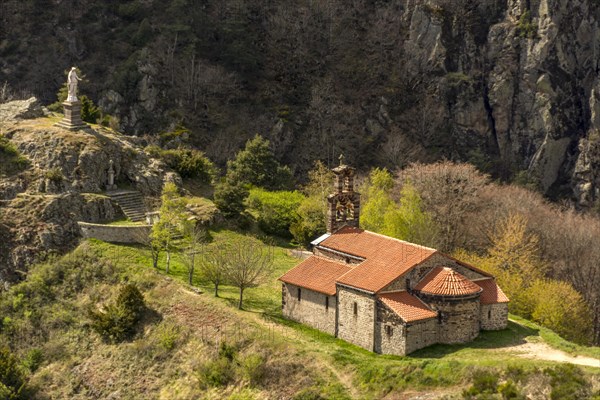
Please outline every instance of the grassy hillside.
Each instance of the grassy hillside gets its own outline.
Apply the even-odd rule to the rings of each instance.
[[[521,398],[511,396],[543,393],[543,397],[583,399],[600,395],[600,368],[578,367],[516,356],[513,346],[528,342],[544,342],[578,354],[599,357],[598,348],[587,348],[570,344],[551,332],[523,320],[510,321],[508,329],[498,332],[483,332],[478,339],[467,345],[436,345],[405,357],[376,355],[320,332],[282,318],[280,310],[281,287],[275,278],[298,262],[285,247],[276,247],[276,270],[268,284],[247,291],[244,311],[236,310],[237,292],[233,287],[223,286],[218,299],[212,295],[212,288],[197,282],[199,290],[186,286],[187,272],[178,255],[174,257],[170,276],[152,268],[149,253],[137,246],[120,246],[89,240],[71,254],[33,268],[27,280],[1,295],[0,310],[3,317],[0,338],[18,359],[28,379],[26,395],[35,398],[90,398],[273,399],[408,398],[419,393],[434,393],[436,398]],[[119,344],[106,343],[90,328],[89,309],[103,307],[112,300],[123,282],[134,283],[143,292],[148,308],[133,340]],[[212,240],[226,240],[240,234],[228,230],[211,231]]]

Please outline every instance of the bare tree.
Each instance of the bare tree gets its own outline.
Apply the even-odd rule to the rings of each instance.
[[[202,251],[202,247],[207,238],[207,232],[203,229],[199,229],[195,226],[190,226],[185,238],[187,243],[187,247],[183,253],[182,260],[188,271],[188,284],[193,286],[193,278],[198,257],[198,256]]]
[[[399,173],[399,185],[409,182],[416,188],[424,203],[426,211],[430,212],[440,231],[440,250],[448,252],[465,245],[468,239],[467,235],[468,215],[476,211],[480,205],[478,198],[479,191],[488,183],[488,177],[477,171],[475,167],[469,164],[455,164],[451,162],[446,161],[433,164],[413,164]]]
[[[217,298],[219,286],[225,282],[226,276],[226,271],[228,264],[231,250],[229,245],[226,243],[215,243],[204,247],[199,265],[199,272],[203,280],[211,283],[214,287],[214,294]]]
[[[255,287],[262,283],[270,276],[273,271],[273,267],[274,253],[273,246],[266,245],[256,239],[245,237],[247,238],[237,240],[231,243],[228,253],[228,261],[226,265],[225,274],[229,283],[239,289],[239,296],[238,309],[242,309],[243,303],[243,296],[244,290],[251,287]]]

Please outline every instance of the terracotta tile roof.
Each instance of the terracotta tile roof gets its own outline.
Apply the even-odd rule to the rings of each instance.
[[[344,227],[333,234],[328,238],[322,241],[319,246],[367,259],[337,280],[339,283],[365,290],[372,292],[376,292],[382,289],[395,279],[434,254],[436,250],[352,227]]]
[[[482,291],[482,288],[461,274],[451,268],[445,267],[435,267],[419,282],[414,289],[427,294],[446,296],[462,296],[475,294]]]
[[[488,304],[505,303],[510,301],[499,286],[493,278],[484,279],[475,281],[474,282],[483,289],[481,294],[480,299],[481,304]]]
[[[379,294],[378,298],[393,311],[401,317],[405,322],[412,322],[420,320],[433,318],[437,317],[437,313],[433,311],[423,302],[421,300],[405,291],[398,291],[400,292],[385,293]]]
[[[341,276],[351,270],[350,266],[320,257],[315,256],[311,256],[279,278],[281,281],[329,295],[335,295],[336,291],[335,281]]]

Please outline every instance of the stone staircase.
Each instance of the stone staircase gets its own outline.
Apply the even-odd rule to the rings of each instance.
[[[122,190],[108,192],[107,194],[121,209],[127,218],[134,222],[145,221],[145,216],[146,210],[141,193],[136,191]]]

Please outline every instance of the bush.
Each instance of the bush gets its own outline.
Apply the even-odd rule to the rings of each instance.
[[[225,217],[230,218],[239,216],[245,209],[244,202],[249,192],[245,185],[239,182],[232,181],[225,179],[215,186],[214,197],[214,202],[217,207]]]
[[[476,371],[473,377],[473,383],[471,387],[463,391],[463,399],[476,399],[483,395],[493,394],[497,393],[498,383],[498,379],[497,375],[491,372],[485,371]]]
[[[271,190],[279,190],[286,189],[292,186],[293,181],[290,169],[286,166],[282,166],[276,159],[270,147],[270,142],[259,135],[256,135],[255,138],[247,142],[244,150],[237,153],[235,159],[228,162],[227,178],[232,181],[239,182],[246,184]]]
[[[151,146],[146,149],[151,156],[162,159],[168,166],[179,173],[182,178],[197,178],[205,183],[211,183],[216,174],[216,167],[201,151],[192,149],[178,149],[164,150],[156,146]]]
[[[19,367],[17,360],[8,348],[0,348],[0,399],[13,400],[24,398],[25,377]]]
[[[245,380],[252,386],[259,385],[262,381],[264,377],[265,373],[265,361],[263,357],[257,354],[249,354],[240,361],[240,371],[243,378]]]
[[[18,171],[22,170],[27,167],[28,161],[26,157],[22,156],[16,147],[4,136],[0,133],[0,173],[6,173],[14,171]]]
[[[135,285],[129,284],[121,289],[116,302],[107,306],[104,312],[90,311],[91,324],[93,329],[106,340],[114,343],[123,341],[132,337],[145,309],[144,297]]]
[[[231,365],[231,362],[226,358],[219,358],[216,360],[210,361],[200,367],[198,373],[198,377],[202,386],[205,387],[213,387],[226,386],[235,379],[234,370]]]
[[[304,198],[302,194],[296,191],[292,192],[286,191],[269,192],[267,190],[255,188],[250,190],[246,203],[249,209],[256,217],[260,227],[265,233],[278,235],[284,237],[290,237],[290,226],[299,220],[298,209]]]
[[[326,213],[322,205],[323,200],[316,196],[311,196],[303,199],[297,210],[298,218],[295,222],[290,225],[290,231],[296,242],[308,247],[311,241],[325,232],[326,228],[325,219],[326,221]]]
[[[552,386],[551,397],[552,400],[571,400],[584,399],[590,397],[590,386],[586,379],[582,370],[572,364],[562,364],[548,370],[543,371],[551,377],[551,388]]]
[[[60,168],[53,168],[45,172],[44,177],[49,180],[55,183],[59,183],[62,182],[65,178]]]
[[[178,325],[172,324],[161,324],[158,329],[157,335],[158,337],[158,341],[161,347],[168,351],[172,350],[175,348],[178,339],[180,335],[180,329]]]
[[[26,356],[22,363],[27,369],[33,373],[37,370],[43,361],[44,358],[43,353],[40,349],[34,348],[29,351]]]

